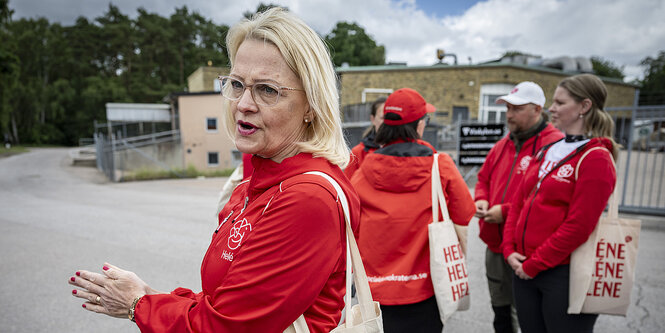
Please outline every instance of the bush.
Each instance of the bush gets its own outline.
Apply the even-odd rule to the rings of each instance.
[[[154,180],[161,179],[184,178],[211,177],[229,177],[234,170],[233,169],[202,171],[197,170],[194,166],[190,165],[185,169],[175,169],[171,171],[167,170],[141,169],[135,171],[124,175],[121,181],[133,181]]]

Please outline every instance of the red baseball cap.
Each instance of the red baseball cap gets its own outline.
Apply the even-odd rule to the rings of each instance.
[[[391,126],[407,124],[416,121],[421,118],[427,113],[435,112],[436,108],[432,105],[426,102],[425,99],[415,90],[408,88],[401,88],[389,95],[384,106],[384,123]],[[386,114],[394,114],[400,116],[400,119],[396,120],[387,119]]]

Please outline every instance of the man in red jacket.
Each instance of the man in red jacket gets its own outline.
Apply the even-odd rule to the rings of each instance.
[[[517,332],[517,320],[513,320],[514,304],[512,293],[512,270],[501,255],[501,246],[504,221],[508,214],[511,200],[531,160],[542,147],[562,138],[563,134],[548,123],[543,111],[545,97],[542,88],[535,83],[526,81],[515,86],[508,95],[499,97],[495,103],[507,104],[506,123],[510,133],[499,141],[490,151],[478,174],[478,182],[475,189],[476,215],[479,219],[480,237],[487,245],[485,265],[492,307],[495,315],[493,324],[496,332]]]

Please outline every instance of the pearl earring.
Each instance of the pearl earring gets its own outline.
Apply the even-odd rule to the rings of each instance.
[[[584,114],[579,114],[579,118],[582,119],[580,118],[584,118]]]
[[[309,119],[305,118],[304,121],[306,123],[310,122],[309,121]]]

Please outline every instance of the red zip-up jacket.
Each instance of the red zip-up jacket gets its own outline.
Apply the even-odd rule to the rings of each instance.
[[[361,218],[360,229],[357,235],[359,248],[368,277],[373,298],[384,305],[410,304],[426,300],[434,295],[430,276],[429,261],[428,224],[432,222],[431,200],[431,172],[433,160],[434,148],[426,142],[419,140],[415,142],[398,142],[387,145],[367,155],[359,170],[355,173],[351,181],[361,199]],[[444,195],[447,201],[451,219],[457,224],[466,226],[475,213],[475,206],[468,188],[451,158],[444,153],[439,155],[439,166]]]
[[[229,202],[219,214],[220,226],[212,235],[211,243],[201,265],[202,292],[194,294],[191,290],[179,288],[168,294],[143,296],[136,307],[136,321],[142,332],[282,332],[303,313],[311,332],[327,332],[336,327],[344,307],[346,247],[345,224],[342,207],[336,201],[336,191],[329,182],[319,175],[301,175],[308,171],[321,171],[336,179],[348,197],[352,225],[357,226],[359,219],[359,199],[341,169],[322,158],[313,158],[311,154],[302,153],[278,163],[255,156],[252,160],[254,171],[253,176],[236,187]]]
[[[514,142],[507,136],[498,141],[488,154],[485,161],[478,174],[478,181],[475,187],[475,201],[482,200],[487,200],[490,207],[500,204],[504,221],[506,220],[511,205],[511,201],[531,160],[542,147],[559,140],[564,137],[563,133],[548,123],[542,130],[524,142],[518,153]],[[483,219],[479,219],[479,236],[487,245],[490,250],[496,253],[501,253],[501,244],[503,237],[503,224],[493,223],[486,223]]]
[[[599,219],[615,186],[616,174],[611,155],[608,151],[599,149],[590,152],[584,159],[579,167],[578,179],[574,179],[578,162],[586,150],[595,147],[604,147],[612,152],[612,142],[603,138],[593,138],[587,143],[567,156],[545,176],[538,187],[538,172],[547,148],[531,163],[515,196],[504,228],[503,254],[506,259],[513,251],[527,256],[522,267],[527,275],[534,277],[542,271],[560,265],[569,263],[571,253],[588,239]]]

